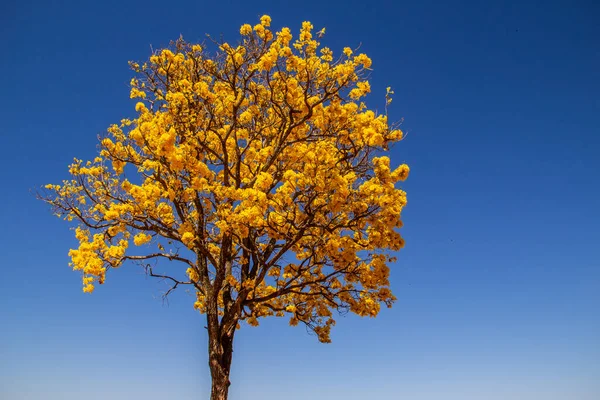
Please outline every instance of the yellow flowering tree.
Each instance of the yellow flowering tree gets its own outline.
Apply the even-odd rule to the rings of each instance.
[[[392,93],[388,87],[383,114],[372,111],[360,100],[371,90],[366,77],[372,60],[346,47],[338,57],[317,41],[324,33],[313,34],[310,22],[304,22],[295,41],[289,28],[271,31],[269,17],[264,15],[256,26],[242,25],[238,45],[213,41],[217,48],[211,54],[201,45],[178,40],[168,48],[154,53],[145,64],[130,63],[137,76],[131,82],[131,97],[138,99],[136,117],[111,126],[100,144],[99,157],[87,162],[76,159],[70,167],[72,178],[59,185],[47,185],[41,196],[64,219],[77,222],[75,233],[79,246],[69,252],[73,269],[82,273],[84,292],[93,292],[95,285],[104,283],[107,273],[129,260],[143,264],[149,275],[169,280],[174,288],[186,285],[195,291],[195,309],[206,315],[213,400],[227,398],[234,335],[242,320],[254,327],[266,316],[289,317],[290,325],[305,324],[323,342],[329,342],[334,311],[375,317],[383,304],[390,307],[395,299],[388,286],[390,252],[402,248],[400,212],[406,203],[406,194],[395,185],[407,177],[409,169],[405,164],[392,168],[385,154],[391,144],[402,139],[402,131],[387,122],[387,108]],[[168,263],[160,266],[169,273],[157,273],[153,268],[160,259]]]

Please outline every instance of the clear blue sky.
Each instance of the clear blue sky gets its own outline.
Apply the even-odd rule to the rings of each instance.
[[[411,165],[411,176],[404,186],[410,199],[404,215],[406,246],[392,270],[392,286],[399,302],[376,319],[342,318],[334,330],[332,345],[321,345],[301,327],[289,328],[285,320],[266,321],[258,328],[243,327],[236,339],[231,400],[324,399],[496,400],[591,400],[600,398],[600,99],[600,5],[591,1],[302,1],[293,3],[248,1],[129,1],[65,2],[8,0],[0,5],[1,60],[0,65],[1,204],[0,255],[0,398],[8,400],[143,399],[207,399],[206,335],[203,317],[193,312],[192,299],[183,292],[172,297],[169,307],[161,305],[162,286],[134,266],[114,272],[92,296],[82,293],[79,275],[69,270],[67,252],[76,243],[66,224],[51,216],[46,206],[33,198],[29,190],[67,177],[66,165],[75,157],[90,158],[95,154],[96,136],[122,117],[133,115],[133,101],[128,98],[129,60],[142,60],[180,34],[189,40],[202,40],[205,33],[234,39],[241,23],[254,23],[261,14],[271,14],[274,27],[290,26],[295,32],[304,19],[328,30],[323,42],[336,50],[360,44],[373,60],[371,106],[379,106],[388,85],[396,90],[391,116],[403,120],[408,138],[394,149],[392,161]]]

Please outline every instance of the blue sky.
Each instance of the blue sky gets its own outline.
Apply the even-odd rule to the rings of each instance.
[[[234,39],[241,23],[254,23],[262,13],[272,15],[274,27],[289,26],[296,32],[303,19],[328,30],[323,42],[335,50],[360,44],[373,61],[371,106],[376,107],[389,85],[397,91],[390,116],[403,119],[407,138],[392,151],[393,163],[408,162],[412,174],[404,186],[410,200],[404,215],[406,245],[392,269],[392,287],[399,301],[376,319],[340,318],[329,345],[321,345],[301,327],[289,328],[285,320],[264,321],[259,328],[243,327],[236,337],[231,393],[231,400],[404,398],[414,400],[528,399],[563,400],[600,399],[600,245],[600,128],[600,24],[600,7],[593,1],[455,1],[304,1],[295,3],[247,1],[155,1],[51,2],[10,0],[0,5],[2,142],[0,260],[0,398],[9,400],[134,399],[207,399],[209,379],[204,321],[192,308],[192,298],[182,292],[172,297],[168,307],[160,301],[161,286],[132,265],[116,272],[92,295],[82,294],[79,275],[69,270],[67,251],[76,244],[71,231],[29,192],[36,187],[65,178],[72,157],[89,158],[95,154],[96,137],[110,124],[132,115],[134,102],[128,98],[129,60],[142,60],[180,34],[192,41],[204,39],[204,33]]]

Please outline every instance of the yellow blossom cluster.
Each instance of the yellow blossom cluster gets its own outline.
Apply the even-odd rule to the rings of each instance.
[[[361,101],[373,90],[366,78],[372,59],[347,47],[338,56],[319,42],[325,31],[314,33],[311,22],[304,22],[296,39],[288,27],[273,31],[270,16],[262,16],[258,25],[243,24],[240,29],[241,40],[237,46],[218,41],[216,55],[201,45],[178,40],[169,48],[157,51],[144,63],[130,63],[137,76],[130,82],[136,117],[108,127],[108,135],[101,140],[99,157],[87,163],[76,159],[69,169],[73,179],[60,185],[47,185],[47,199],[64,218],[80,222],[75,234],[80,246],[70,252],[73,268],[84,273],[84,291],[91,292],[95,282],[104,283],[106,271],[128,259],[144,261],[155,258],[181,262],[191,285],[196,289],[195,308],[204,313],[218,312],[224,324],[234,326],[242,320],[257,326],[261,317],[288,315],[292,325],[304,323],[326,342],[334,322],[332,310],[349,310],[361,316],[376,316],[382,303],[390,307],[395,298],[389,289],[389,251],[397,251],[405,244],[398,230],[402,225],[400,214],[407,201],[405,192],[396,186],[408,177],[409,169],[405,164],[394,167],[385,152],[403,137],[399,126],[388,123],[388,113],[378,114]],[[145,256],[126,254],[131,238],[136,246],[159,247]]]

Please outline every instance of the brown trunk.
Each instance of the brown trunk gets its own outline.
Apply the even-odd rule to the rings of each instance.
[[[209,365],[211,373],[212,382],[211,395],[210,400],[227,400],[230,383],[229,378],[233,349],[233,338],[235,329],[231,332],[220,332],[218,318],[207,316],[208,321],[209,341]]]

